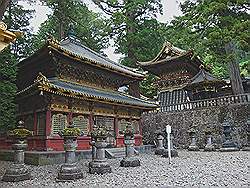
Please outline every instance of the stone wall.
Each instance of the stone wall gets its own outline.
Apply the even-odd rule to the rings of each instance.
[[[206,139],[204,129],[209,128],[213,130],[212,137],[213,141],[218,149],[219,148],[224,139],[223,132],[222,122],[226,119],[231,123],[232,127],[232,135],[234,139],[239,145],[241,147],[247,144],[247,118],[250,118],[250,103],[240,105],[234,104],[216,107],[210,107],[190,110],[175,112],[156,112],[144,114],[142,118],[143,122],[143,128],[144,144],[153,144],[156,139],[155,131],[159,129],[164,129],[167,124],[171,126],[174,137],[173,141],[176,147],[181,148],[187,148],[190,143],[190,137],[188,131],[191,127],[196,128],[198,137],[197,140],[199,148],[204,148],[206,144]]]

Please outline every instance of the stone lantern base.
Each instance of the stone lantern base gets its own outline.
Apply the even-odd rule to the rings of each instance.
[[[136,167],[141,165],[140,162],[140,160],[138,158],[134,157],[127,157],[123,158],[120,162],[120,166],[123,167]]]
[[[106,162],[93,161],[89,163],[89,173],[94,174],[96,173],[97,174],[111,173],[112,170],[111,169],[110,165]]]
[[[209,144],[211,145],[206,145],[204,149],[204,151],[209,151],[207,152],[211,151],[215,151],[215,148],[213,144]]]
[[[68,164],[66,163],[62,165],[59,172],[58,171],[58,176],[56,180],[57,181],[70,181],[83,178],[83,174],[79,168],[77,168],[76,163],[70,164]]]
[[[232,141],[227,140],[227,141],[222,144],[222,149],[221,147],[219,151],[224,152],[239,151],[238,145],[234,142]]]
[[[196,145],[190,145],[188,148],[189,151],[199,151],[199,147]]]
[[[31,179],[31,174],[28,169],[24,164],[15,164],[11,166],[10,167],[10,168],[6,170],[6,171],[2,179],[2,181],[9,182],[15,182],[27,180]]]
[[[172,149],[170,150],[171,152],[171,157],[178,157],[178,151],[176,149]],[[168,158],[168,150],[164,150],[166,151],[162,154],[162,157]]]
[[[155,153],[155,155],[163,155],[166,150],[165,148],[156,148]]]

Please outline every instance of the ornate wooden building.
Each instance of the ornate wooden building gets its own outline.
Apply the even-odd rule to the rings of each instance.
[[[146,62],[137,62],[144,70],[148,70],[151,73],[160,77],[156,83],[158,90],[158,99],[160,102],[160,106],[162,111],[167,110],[164,108],[171,108],[171,105],[188,101],[189,99],[187,92],[184,88],[185,88],[190,81],[190,79],[196,75],[200,70],[199,66],[203,64],[198,57],[194,55],[192,50],[185,51],[173,46],[170,42],[166,42],[161,50],[157,56],[153,60]]]
[[[102,126],[107,128],[109,132],[109,136],[108,141],[111,147],[118,147],[123,145],[123,133],[124,129],[128,123],[132,123],[136,134],[135,139],[135,145],[142,145],[142,131],[141,116],[142,112],[152,110],[156,108],[156,104],[118,91],[119,87],[136,83],[144,79],[144,74],[135,70],[114,62],[81,44],[79,40],[72,36],[70,36],[60,42],[50,39],[47,42],[41,49],[28,58],[20,62],[17,83],[19,91],[17,94],[18,111],[18,117],[24,120],[26,127],[30,130],[34,131],[34,136],[29,139],[29,149],[34,150],[63,150],[63,140],[58,136],[58,132],[66,127],[71,120],[75,127],[79,127],[85,134],[78,139],[78,149],[86,149],[90,148],[90,132],[94,126]]]
[[[190,83],[183,89],[186,89],[190,94],[189,96],[191,100],[199,100],[213,98],[219,97],[224,95],[225,93],[222,89],[223,86],[226,86],[226,81],[225,81],[218,79],[214,76],[208,72],[204,70],[203,64],[200,68],[200,70],[190,81]]]

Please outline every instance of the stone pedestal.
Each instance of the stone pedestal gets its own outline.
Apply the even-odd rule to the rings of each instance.
[[[244,146],[242,150],[245,151],[250,151],[250,119],[248,119],[247,122],[247,145]]]
[[[157,138],[157,140],[158,144],[156,149],[155,152],[156,155],[163,155],[163,154],[165,150],[164,145],[163,147],[163,143],[164,137],[163,136],[159,134]]]
[[[231,127],[231,126],[228,121],[224,121],[223,124],[223,129],[224,129],[223,131],[225,139],[226,140],[222,143],[222,147],[220,149],[221,152],[228,152],[235,151],[239,151],[238,143],[237,145],[232,139],[231,132],[232,132]]]
[[[191,134],[191,143],[188,148],[189,151],[199,151],[199,148],[196,144],[196,137],[195,133],[191,133],[190,136]]]
[[[21,139],[17,140],[17,143],[13,144],[12,148],[14,151],[14,164],[11,164],[9,168],[6,171],[2,179],[2,181],[13,182],[28,180],[32,177],[31,176],[30,172],[24,163],[24,149],[27,148],[27,145],[24,140],[19,140]]]
[[[91,151],[92,159],[92,160],[96,159],[96,152],[95,141],[91,141],[90,144],[92,147]]]
[[[58,176],[56,181],[70,181],[82,178],[83,177],[83,173],[81,171],[77,166],[76,160],[75,157],[75,153],[77,145],[77,143],[76,136],[64,136],[64,140],[65,158],[65,162],[61,167],[59,171]]]
[[[125,152],[126,150],[126,157],[121,160],[120,165],[122,167],[133,167],[140,166],[140,161],[139,159],[135,157],[134,145],[135,141],[133,136],[125,136],[124,140],[125,148],[126,146]]]
[[[111,172],[111,168],[109,164],[107,162],[105,156],[105,148],[107,145],[107,144],[104,139],[102,139],[98,138],[94,144],[94,145],[96,148],[96,157],[93,161],[89,163],[89,173],[93,174],[95,173],[100,174],[109,173]]]
[[[173,143],[173,134],[170,134],[170,147],[171,151],[170,149],[171,153],[171,157],[178,157],[178,152],[175,147]],[[167,157],[165,158],[169,157],[168,154],[168,150],[167,149],[163,152],[162,157]],[[168,145],[168,144],[169,143],[165,144]]]
[[[204,149],[204,151],[215,151],[215,148],[213,144],[212,143],[212,136],[213,135],[209,134],[207,136],[207,143]]]

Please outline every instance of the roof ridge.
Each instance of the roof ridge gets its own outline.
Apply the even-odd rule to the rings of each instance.
[[[99,57],[106,60],[111,63],[115,65],[119,66],[135,73],[139,73],[142,74],[141,72],[137,71],[132,68],[128,67],[114,61],[95,51],[83,44],[81,42],[78,38],[70,36],[66,37],[65,39],[61,40],[59,44],[62,42],[63,42],[68,39],[69,39],[69,41],[84,48],[92,53],[93,53]]]

